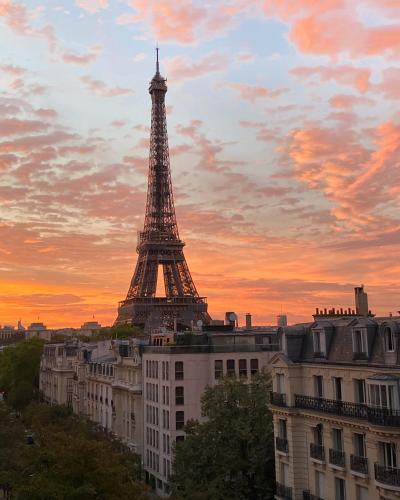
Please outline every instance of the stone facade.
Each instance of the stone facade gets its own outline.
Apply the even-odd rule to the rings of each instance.
[[[276,355],[271,362],[273,389],[271,399],[274,421],[277,491],[277,498],[291,500],[307,499],[350,500],[398,499],[400,495],[400,407],[399,400],[400,378],[400,317],[377,318],[357,315],[342,316],[336,313],[331,316],[327,315],[316,315],[316,322],[283,328],[281,339],[284,352]]]

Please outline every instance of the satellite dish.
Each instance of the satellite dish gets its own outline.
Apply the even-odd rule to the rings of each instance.
[[[201,328],[203,325],[203,321],[202,320],[198,320],[197,323],[196,323],[199,328]]]
[[[237,321],[237,315],[233,312],[229,314],[229,320],[232,321]]]

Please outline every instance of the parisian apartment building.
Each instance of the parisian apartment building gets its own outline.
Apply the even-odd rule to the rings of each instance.
[[[201,409],[201,397],[206,387],[214,385],[224,376],[235,376],[244,380],[251,380],[251,376],[269,365],[271,359],[279,348],[276,328],[236,331],[232,328],[216,327],[216,331],[205,331],[192,334],[190,345],[180,341],[179,336],[171,332],[157,332],[145,338],[115,341],[85,342],[73,340],[45,345],[40,368],[40,388],[44,401],[50,404],[62,404],[71,407],[75,413],[87,418],[122,441],[133,451],[140,455],[147,480],[161,497],[169,494],[168,484],[172,469],[174,444],[185,438],[184,427],[189,419],[202,420]]]
[[[271,362],[273,389],[271,399],[274,424],[277,492],[277,500],[359,500],[398,499],[400,495],[400,399],[399,392],[400,370],[400,316],[374,317],[369,310],[365,292],[360,286],[356,291],[356,308],[347,310],[317,310],[312,323],[293,325],[282,329],[281,338],[282,352],[276,353]]]

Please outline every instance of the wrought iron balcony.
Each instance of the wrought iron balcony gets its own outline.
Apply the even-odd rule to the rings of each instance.
[[[284,485],[278,482],[276,482],[276,494],[280,499],[287,500],[292,500],[292,488]]]
[[[368,360],[368,356],[367,352],[354,352],[353,355],[353,360]]]
[[[325,448],[322,446],[317,444],[311,443],[310,444],[310,457],[317,460],[324,461],[325,461]]]
[[[368,410],[368,421],[373,424],[378,425],[385,426],[400,427],[400,411],[386,408],[368,407],[367,412]]]
[[[375,472],[375,480],[386,485],[393,486],[397,488],[400,487],[400,469],[396,468],[388,467],[376,463],[374,464]]]
[[[289,451],[289,447],[288,440],[284,438],[277,436],[275,439],[275,441],[276,449],[284,453],[288,453]]]
[[[366,405],[361,404],[335,400],[301,395],[295,394],[295,406],[298,408],[308,409],[338,415],[342,415],[348,417],[360,419],[367,419],[368,415]]]
[[[311,493],[310,492],[309,490],[304,490],[303,493],[303,500],[323,500],[322,498],[318,496]]]
[[[345,468],[345,452],[344,452],[340,450],[333,449],[329,449],[329,463],[336,466],[343,468]]]
[[[270,395],[270,400],[271,404],[276,406],[285,407],[287,406],[286,401],[286,394],[283,393],[273,392],[271,390]]]
[[[357,456],[352,454],[351,456],[350,454],[350,467],[352,471],[358,472],[367,475],[368,473],[368,459],[367,457]]]

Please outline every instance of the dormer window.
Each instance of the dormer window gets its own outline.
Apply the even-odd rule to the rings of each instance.
[[[325,332],[322,330],[313,330],[313,347],[314,357],[323,357],[326,355],[326,351]]]
[[[394,335],[392,330],[390,327],[386,327],[384,331],[384,335],[385,349],[388,352],[394,352],[395,350],[395,344]]]
[[[354,329],[353,332],[353,347],[354,359],[368,359],[368,348],[367,335],[367,331],[363,329]]]

